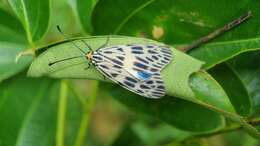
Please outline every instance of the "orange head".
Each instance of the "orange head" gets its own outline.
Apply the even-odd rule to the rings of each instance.
[[[87,52],[85,56],[87,60],[91,62],[93,57],[93,51],[88,51],[90,52]]]

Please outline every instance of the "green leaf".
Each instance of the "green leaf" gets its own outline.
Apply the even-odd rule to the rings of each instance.
[[[25,69],[29,64],[32,59],[31,57],[22,57],[16,64],[15,59],[17,54],[25,48],[26,42],[25,36],[25,32],[23,30],[21,23],[14,17],[8,13],[0,9],[0,17],[2,21],[0,23],[0,82],[8,78]]]
[[[22,45],[17,45],[9,43],[10,44],[1,44],[0,49],[0,82],[18,73],[28,67],[30,62],[32,61],[32,57],[28,56],[24,56],[20,58],[18,62],[16,64],[15,59],[18,53],[23,50],[24,46]]]
[[[91,21],[92,11],[96,3],[96,0],[79,0],[75,1],[77,2],[77,9],[78,15],[81,25],[83,29],[86,33],[91,33],[92,31],[92,26]]]
[[[253,39],[244,40],[240,40],[227,42],[219,43],[212,43],[208,45],[205,45],[201,47],[190,52],[190,55],[200,60],[202,60],[206,62],[207,63],[203,66],[205,69],[209,69],[222,62],[224,62],[242,53],[250,51],[255,51],[260,50],[259,46],[260,44],[260,38],[251,38]]]
[[[49,66],[49,63],[58,60],[75,56],[82,55],[82,54],[77,48],[73,47],[71,42],[61,43],[63,42],[49,46],[47,46],[48,50],[39,55],[32,63],[28,72],[29,76],[37,77],[42,76],[48,76],[58,78],[83,78],[100,80],[104,80],[103,76],[93,67],[87,70],[88,64],[86,58],[80,58],[62,62]],[[202,62],[194,59],[185,54],[180,52],[173,48],[172,49],[174,57],[173,61],[162,71],[162,75],[165,82],[166,90],[168,95],[175,96],[183,98],[187,100],[196,100],[191,90],[188,85],[188,78],[191,73],[200,69]],[[141,43],[145,44],[150,43],[161,44],[151,40],[140,38],[117,36],[110,36],[109,45],[123,44],[136,43]],[[107,38],[108,37],[93,37],[84,39],[92,48],[94,50],[103,45]],[[88,52],[88,49],[84,43],[80,39],[74,41],[79,47]]]
[[[51,145],[54,140],[55,136],[55,126],[56,116],[55,112],[57,99],[55,93],[56,91],[51,88],[53,87],[57,87],[54,82],[48,79],[26,79],[24,75],[20,75],[11,79],[7,80],[0,84],[0,113],[1,117],[0,121],[1,129],[0,133],[1,145],[11,146],[15,145],[19,146],[24,145],[30,146],[37,145]]]
[[[210,75],[205,72],[199,71],[201,72],[197,72],[191,75],[189,82],[189,84],[195,95],[198,98],[205,103],[210,104],[208,105],[213,105],[218,108],[229,112],[234,113],[234,109],[233,106],[229,100],[229,99],[225,92],[222,88]]]
[[[41,39],[48,29],[50,8],[49,7],[49,0],[8,0],[15,13],[23,25],[25,32],[26,30],[27,38],[27,39],[30,45],[37,41]]]
[[[193,41],[198,39],[219,28],[251,9],[253,16],[249,21],[242,24],[238,27],[226,33],[219,38],[214,40],[215,42],[211,44],[203,46],[190,52],[193,57],[206,62],[205,67],[207,69],[212,67],[217,64],[225,61],[243,52],[253,50],[259,49],[259,37],[260,33],[259,29],[260,17],[260,1],[256,0],[249,1],[247,0],[240,0],[239,2],[235,0],[220,0],[216,1],[200,0],[195,1],[191,0],[184,1],[180,0],[138,0],[124,1],[104,0],[98,2],[93,12],[93,25],[95,34],[104,34],[113,33],[125,35],[143,36],[151,38],[157,39],[167,44],[189,44]],[[232,9],[227,7],[225,6],[232,6]]]
[[[114,98],[115,98],[122,103],[128,107],[132,110],[138,113],[144,113],[153,117],[155,117],[162,121],[167,123],[175,127],[183,130],[188,131],[199,133],[208,133],[222,129],[225,124],[223,117],[213,111],[209,110],[202,106],[180,99],[167,96],[162,98],[158,100],[148,99],[130,92],[118,86],[114,87],[110,91]]]
[[[7,43],[14,42],[18,44],[26,44],[25,35],[25,31],[24,33],[23,28],[20,22],[14,17],[8,13],[3,10],[0,9],[0,19],[1,17],[0,26],[0,43],[4,43],[3,42]]]
[[[258,116],[260,115],[260,87],[260,75],[259,77],[260,71],[260,67],[258,62],[260,62],[260,51],[256,51],[258,52],[250,52],[244,53],[235,58],[228,61],[228,63],[237,73],[239,77],[243,82],[247,90],[252,98],[253,104],[253,115]]]
[[[211,75],[219,82],[224,89],[233,105],[237,113],[243,116],[249,116],[252,110],[252,104],[251,97],[248,92],[245,86],[237,72],[229,65],[223,63],[223,64],[218,65],[210,70],[209,70]]]
[[[25,146],[40,146],[53,145],[56,141],[57,115],[57,108],[59,101],[59,92],[60,85],[59,81],[51,79],[45,78],[32,79],[26,78],[24,73],[19,75],[5,81],[0,84],[0,113],[1,117],[0,122],[0,133],[1,145],[8,146]],[[81,116],[81,112],[79,104],[76,98],[70,94],[67,99],[67,106],[64,131],[65,138],[64,141],[65,145],[73,145],[76,135],[78,131],[79,123]]]

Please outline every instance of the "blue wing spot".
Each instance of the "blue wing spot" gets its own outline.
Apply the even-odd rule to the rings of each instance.
[[[143,71],[139,71],[137,74],[139,79],[145,80],[150,78],[151,76],[151,74]]]

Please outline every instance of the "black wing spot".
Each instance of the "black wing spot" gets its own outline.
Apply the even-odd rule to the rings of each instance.
[[[150,48],[154,48],[154,46],[152,45],[148,45],[145,47]]]
[[[133,54],[144,54],[144,52],[142,51],[132,51]]]
[[[158,82],[156,83],[163,84],[163,81],[159,80],[155,82]]]
[[[152,65],[156,68],[160,68],[162,67],[155,64]]]
[[[154,60],[148,57],[145,58],[151,62],[154,62]]]
[[[153,55],[152,57],[154,60],[158,60],[159,58],[157,56]]]
[[[115,59],[112,60],[115,64],[120,65],[121,65],[122,67],[123,63]]]
[[[153,72],[157,72],[159,70],[155,68],[153,68],[149,69]]]
[[[101,64],[100,67],[102,68],[109,69],[108,66]]]
[[[134,62],[134,64],[135,66],[143,69],[147,69],[149,67],[143,64],[138,62]]]
[[[163,55],[166,57],[171,58],[172,57],[170,53],[170,55],[166,54]]]
[[[143,62],[143,63],[148,64],[149,64],[149,62],[137,56],[136,55],[136,59]]]
[[[158,53],[152,50],[148,50],[148,53],[155,54],[156,54]]]
[[[138,50],[140,51],[144,49],[143,48],[139,46],[135,46],[131,47],[131,49],[139,51]]]
[[[155,83],[151,80],[150,80],[145,83],[149,84],[151,84]]]
[[[165,60],[170,61],[170,59],[166,57],[164,57]]]
[[[122,61],[124,60],[124,57],[120,56],[118,56],[116,57]]]
[[[122,67],[118,65],[113,65],[114,69],[115,68],[121,69]]]
[[[150,89],[148,86],[144,85],[140,85],[140,88],[143,89]]]
[[[135,86],[135,85],[127,81],[124,81],[124,84],[130,87],[134,88]]]
[[[134,79],[129,77],[125,77],[126,80],[130,82],[136,83],[138,82]]]
[[[163,86],[159,86],[156,88],[161,89],[165,89],[165,87]]]
[[[161,92],[157,92],[155,91],[151,93],[159,95],[164,94]]]
[[[143,93],[145,92],[139,89],[137,91],[141,93]]]
[[[108,54],[112,54],[114,52],[110,51],[105,51],[102,53]]]
[[[118,48],[117,50],[123,52],[123,49],[122,48]]]
[[[103,59],[101,57],[93,55],[93,60],[97,61],[101,61]]]
[[[167,61],[163,60],[160,61],[164,64],[169,63]]]
[[[111,73],[112,78],[113,77],[117,77],[119,75],[115,73]]]

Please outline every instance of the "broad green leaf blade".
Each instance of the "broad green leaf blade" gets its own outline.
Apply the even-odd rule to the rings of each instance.
[[[40,146],[53,145],[56,140],[57,121],[58,111],[57,113],[59,98],[59,92],[60,85],[59,81],[51,79],[45,78],[32,79],[26,78],[24,73],[19,75],[5,81],[0,84],[0,113],[1,117],[0,122],[0,133],[1,145],[6,146]],[[77,135],[81,113],[80,106],[77,99],[69,93],[69,96],[66,98],[67,102],[66,118],[63,122],[65,123],[64,132],[65,137],[64,142],[64,146],[68,146],[73,145],[75,138]]]
[[[204,107],[191,102],[186,101],[178,98],[174,98],[167,96],[161,99],[157,100],[149,99],[139,96],[124,89],[118,86],[112,88],[111,93],[114,98],[128,107],[132,110],[138,113],[143,113],[149,115],[169,124],[177,128],[187,131],[195,132],[200,133],[208,133],[216,131],[224,127],[225,123],[223,117],[213,111],[209,110]]]
[[[28,72],[29,76],[37,77],[42,76],[48,76],[58,78],[84,78],[91,79],[104,80],[103,76],[93,67],[89,69],[85,69],[88,67],[88,63],[85,57],[80,58],[62,62],[49,66],[49,63],[58,60],[75,56],[82,55],[82,53],[70,42],[64,42],[66,43],[56,44],[48,47],[47,46],[48,50],[39,55],[32,63]],[[185,54],[180,52],[173,48],[172,47],[173,55],[173,60],[162,72],[163,79],[164,79],[167,92],[168,95],[175,96],[183,98],[187,100],[196,100],[191,90],[188,85],[188,79],[190,74],[200,69],[202,62],[194,59]],[[145,44],[150,43],[161,44],[151,40],[140,38],[117,36],[111,36],[108,45],[122,44],[137,43]],[[90,45],[94,50],[104,44],[108,37],[90,37],[83,40]],[[87,46],[79,39],[74,41],[78,46],[87,52],[88,50]]]
[[[242,53],[250,51],[255,51],[260,50],[259,45],[260,47],[260,36],[259,38],[255,38],[244,40],[231,41],[227,41],[222,43],[212,43],[208,45],[205,45],[199,48],[195,49],[190,52],[190,55],[200,60],[202,60],[206,62],[207,63],[203,66],[205,69],[209,69],[222,62],[224,62]]]
[[[32,57],[26,56],[21,57],[17,63],[15,61],[16,56],[23,50],[24,46],[22,45],[17,45],[9,43],[10,44],[4,43],[6,44],[1,44],[0,49],[0,82],[18,73],[28,67],[30,62],[32,61]]]
[[[23,25],[25,32],[26,30],[27,38],[28,42],[31,44],[41,39],[46,32],[48,28],[50,11],[49,0],[8,0],[15,13]]]
[[[211,75],[219,82],[224,89],[233,105],[237,113],[243,116],[249,116],[252,110],[252,104],[251,97],[248,92],[245,86],[237,72],[229,65],[225,64],[220,64],[210,70],[209,70]]]
[[[26,44],[26,36],[24,31],[23,30],[22,24],[19,22],[20,21],[8,13],[0,9],[0,19],[1,17],[0,26],[0,44],[4,42],[7,43],[7,42],[10,43],[10,42],[18,44]]]
[[[112,34],[117,34],[120,30],[131,17],[144,8],[148,5],[154,2],[156,0],[145,0],[139,1],[141,0],[125,1],[115,1],[117,2],[110,0],[103,0],[98,2],[93,12],[92,19],[95,34],[109,34],[114,33]],[[102,15],[102,11],[104,12]],[[151,21],[146,21],[149,22]],[[141,24],[140,22],[139,25]],[[105,26],[103,25],[106,24]]]
[[[26,44],[26,36],[21,24],[17,19],[8,13],[0,9],[0,19],[1,17],[0,26],[0,82],[14,75],[27,67],[32,59],[31,57],[23,57],[18,61],[20,62],[15,63],[15,58],[17,54],[25,48]]]
[[[96,0],[78,0],[76,1],[77,7],[77,11],[80,22],[82,27],[85,32],[90,34],[92,31],[92,26],[91,21],[92,11],[96,3]]]
[[[25,145],[29,146],[38,145],[51,145],[55,138],[55,124],[56,116],[55,112],[56,108],[55,102],[58,102],[54,99],[56,90],[50,90],[54,86],[54,82],[48,79],[36,79],[30,80],[26,79],[24,75],[19,75],[0,84],[0,113],[1,117],[0,121],[1,129],[0,133],[1,145],[9,146],[13,146],[15,145],[20,146]]]
[[[141,1],[139,0],[123,1],[105,0],[103,1],[99,1],[94,10],[92,20],[95,34],[104,34],[116,32],[116,33],[125,35],[144,36],[151,38],[158,39],[163,42],[169,44],[189,44],[193,41],[198,39],[221,27],[249,10],[253,12],[253,17],[248,21],[233,29],[214,41],[219,43],[213,43],[209,45],[203,46],[198,49],[194,49],[190,54],[194,57],[206,62],[205,67],[207,69],[212,67],[217,64],[225,61],[243,52],[253,50],[259,49],[259,39],[260,33],[259,29],[260,17],[260,1],[256,0],[249,1],[247,0],[240,0],[239,2],[235,0],[221,0],[217,1],[199,0],[195,1],[191,0],[181,1],[183,0],[145,0]],[[232,9],[228,6],[232,6]]]
[[[241,80],[242,80],[246,87],[249,93],[252,98],[253,104],[253,115],[258,116],[260,115],[260,64],[259,66],[260,58],[260,51],[256,51],[258,52],[250,52],[244,53],[235,58],[228,61],[228,63],[238,74]]]
[[[189,84],[195,95],[201,101],[210,105],[213,105],[218,108],[229,112],[234,113],[235,112],[233,106],[229,100],[229,99],[225,92],[222,88],[210,75],[205,72],[200,71],[191,75],[189,82]]]

